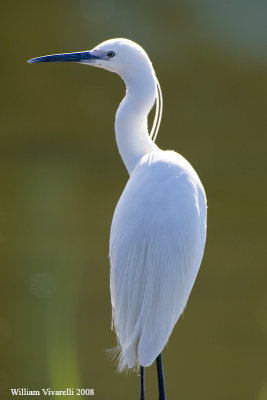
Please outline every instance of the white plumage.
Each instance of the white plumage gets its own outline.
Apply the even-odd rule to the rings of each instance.
[[[162,151],[156,146],[148,132],[147,125],[147,116],[155,100],[159,101],[160,88],[151,63],[143,49],[134,43],[123,38],[105,42],[97,48],[102,49],[113,49],[118,58],[112,67],[106,68],[119,73],[126,83],[126,95],[117,111],[115,124],[117,144],[122,158],[130,174],[130,178],[118,203],[113,218],[110,239],[110,259],[111,269],[110,284],[113,315],[113,323],[117,336],[120,350],[119,369],[151,365],[166,344],[174,326],[183,311],[196,277],[203,256],[206,234],[206,200],[204,188],[192,166],[180,155],[172,151]],[[160,121],[153,124],[159,126]]]
[[[189,163],[180,155],[171,151],[156,150],[148,154],[144,155],[134,170],[118,203],[113,219],[110,238],[111,292],[114,324],[121,350],[119,369],[141,365],[146,366],[150,365],[162,351],[175,325],[185,306],[197,274],[201,261],[205,242],[206,222],[206,201],[203,187],[197,175]]]
[[[102,43],[91,51],[44,56],[29,61],[32,62],[74,61],[106,69],[120,75],[126,84],[126,94],[117,111],[115,126],[117,145],[130,177],[116,208],[112,223],[110,239],[110,253],[111,275],[110,284],[113,315],[113,322],[119,343],[119,370],[141,366],[141,399],[145,399],[143,367],[148,366],[157,358],[160,398],[165,400],[162,366],[160,354],[186,304],[197,274],[202,259],[206,236],[206,199],[204,189],[194,169],[182,156],[172,151],[161,151],[154,142],[160,124],[162,109],[162,99],[160,87],[150,60],[144,50],[138,44],[126,39],[113,39]],[[147,126],[147,117],[156,99],[156,114],[151,134],[149,134]]]

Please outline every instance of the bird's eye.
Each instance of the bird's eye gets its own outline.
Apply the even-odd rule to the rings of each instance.
[[[107,53],[107,57],[110,58],[114,57],[115,53],[112,51],[108,51]]]

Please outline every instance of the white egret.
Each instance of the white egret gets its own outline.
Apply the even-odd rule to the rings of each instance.
[[[141,400],[145,400],[144,368],[151,365],[157,359],[159,391],[159,400],[165,400],[165,394],[161,353],[176,323],[185,307],[201,263],[206,239],[206,222],[207,212],[205,191],[197,174],[191,165],[179,154],[173,151],[163,151],[154,143],[161,120],[162,104],[161,90],[152,65],[145,51],[134,42],[126,39],[113,39],[103,42],[90,51],[43,56],[28,61],[32,63],[41,62],[76,62],[102,68],[119,74],[126,84],[126,94],[117,111],[115,123],[116,140],[120,154],[130,176],[115,210],[110,233],[110,282],[113,326],[117,334],[120,372],[126,368],[140,368],[141,380]],[[156,113],[151,133],[148,132],[147,117],[156,100]]]

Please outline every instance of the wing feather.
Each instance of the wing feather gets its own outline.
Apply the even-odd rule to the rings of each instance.
[[[110,283],[113,313],[112,317],[120,348],[119,369],[150,365],[161,352],[186,304],[200,265],[204,249],[206,226],[206,203],[204,190],[193,168],[180,156],[172,152],[162,152],[161,156],[151,154],[145,158],[131,176],[119,201],[114,214],[111,230],[110,245],[110,256],[111,270]]]

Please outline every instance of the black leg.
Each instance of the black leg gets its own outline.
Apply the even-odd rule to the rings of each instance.
[[[145,400],[145,374],[144,367],[140,366],[140,370],[141,382],[141,391],[140,400]]]
[[[157,364],[158,379],[159,393],[159,400],[164,400],[166,399],[165,395],[164,380],[163,371],[162,360],[161,353],[157,358],[156,360]]]

